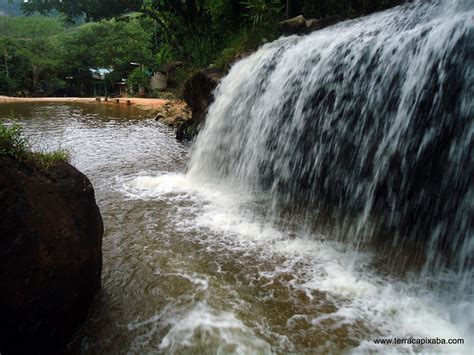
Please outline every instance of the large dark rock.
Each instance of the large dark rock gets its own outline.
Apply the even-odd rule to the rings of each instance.
[[[302,14],[293,18],[280,22],[280,29],[281,33],[285,35],[300,34],[305,34],[325,28],[333,25],[343,20],[343,18],[339,16],[330,16],[323,19],[312,19],[306,20]]]
[[[36,170],[9,157],[0,156],[0,353],[56,353],[60,351],[87,316],[89,307],[100,287],[101,280],[103,227],[101,215],[95,201],[93,188],[87,177],[67,163],[61,163],[45,172]]]
[[[194,126],[193,132],[197,132],[203,123],[209,106],[212,102],[214,98],[213,96],[213,92],[222,77],[222,73],[219,69],[213,68],[209,68],[197,72],[187,79],[183,86],[182,97],[191,108],[192,110],[192,123],[185,122],[187,131],[190,125]],[[180,134],[185,129],[178,129],[177,134],[177,139],[187,138]]]
[[[306,20],[303,15],[299,15],[299,16],[294,17],[280,22],[280,31],[284,34],[296,34],[303,33],[306,29]]]

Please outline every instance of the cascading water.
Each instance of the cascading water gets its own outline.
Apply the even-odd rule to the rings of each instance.
[[[134,353],[196,354],[205,353],[268,354],[443,352],[472,354],[474,332],[472,178],[474,70],[473,1],[420,1],[304,36],[278,39],[236,65],[218,87],[204,127],[194,147],[188,172],[184,174],[188,147],[177,144],[170,130],[153,120],[125,120],[121,115],[137,116],[110,105],[76,107],[21,105],[15,108],[27,133],[37,140],[73,151],[73,162],[92,179],[106,228],[104,247],[103,291],[97,306],[73,347],[88,353]],[[460,340],[454,344],[420,343],[379,344],[375,340],[435,339]],[[0,117],[9,117],[9,109],[0,107]],[[427,266],[420,270],[415,267],[423,262]]]
[[[474,330],[472,181],[474,59],[473,6],[472,1],[420,1],[304,36],[278,39],[236,65],[218,87],[204,127],[194,147],[188,172],[184,174],[188,148],[177,143],[170,130],[152,119],[138,122],[134,109],[115,106],[12,105],[32,140],[72,150],[74,164],[91,178],[106,226],[104,241],[103,293],[72,348],[87,353],[134,353],[196,354],[205,353],[271,354],[444,352],[472,354]],[[374,340],[413,339],[464,340],[454,344],[420,343],[379,344]],[[0,108],[0,117],[10,117],[9,107]],[[427,266],[420,271],[414,266],[422,262]]]
[[[369,241],[390,241],[392,260],[410,248],[420,250],[404,260],[411,265],[421,257],[430,272],[437,274],[438,282],[449,269],[451,281],[458,286],[457,297],[472,297],[472,271],[474,251],[473,228],[473,182],[474,52],[474,3],[470,1],[419,1],[361,19],[347,22],[303,37],[294,36],[280,39],[264,46],[256,53],[234,65],[215,92],[215,101],[210,107],[205,126],[197,141],[189,173],[193,179],[225,181],[252,192],[270,191],[272,211],[291,206],[302,208],[310,225],[324,219],[337,226],[336,238],[359,245]]]

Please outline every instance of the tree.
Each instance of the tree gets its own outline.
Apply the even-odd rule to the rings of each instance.
[[[74,22],[75,18],[79,16],[84,16],[87,21],[97,21],[103,19],[109,19],[127,12],[136,11],[140,10],[143,3],[143,0],[119,0],[109,1],[87,0],[49,0],[45,1],[28,1],[22,4],[22,8],[25,14],[31,15],[37,12],[44,15],[48,15],[56,11],[66,15],[68,20]]]
[[[143,72],[141,68],[135,68],[131,73],[127,80],[129,85],[133,88],[134,91],[136,91],[141,87],[145,87],[147,84],[149,80],[145,73]]]
[[[31,73],[32,87],[34,93],[38,93],[39,86],[38,86],[41,75],[47,72],[54,72],[60,63],[57,54],[59,46],[57,42],[51,39],[43,38],[35,38],[30,40],[26,40],[19,42],[18,50],[18,54],[29,60],[30,64],[29,72]]]
[[[35,16],[33,17],[0,17],[0,33],[3,34],[1,46],[2,46],[4,70],[6,78],[12,83],[10,78],[13,77],[17,78],[22,76],[19,70],[29,74],[30,78],[30,82],[23,82],[23,88],[29,88],[33,92],[37,92],[39,88],[39,82],[42,75],[51,74],[59,64],[58,59],[58,52],[59,44],[56,38],[66,30],[58,19]],[[10,72],[12,69],[16,72],[15,77]],[[11,55],[13,60],[9,59]]]
[[[7,93],[11,96],[12,85],[9,68],[9,50],[10,44],[8,39],[6,38],[0,38],[0,54],[2,55],[3,63],[4,67],[2,71],[0,71],[0,78],[2,79],[0,82],[1,84],[2,82],[4,87],[0,87],[0,91],[2,89],[9,92]]]
[[[147,65],[153,65],[152,45],[153,41],[153,34],[148,30],[151,26],[150,20],[136,18],[125,21],[115,21],[115,20],[86,23],[70,30],[62,39],[61,62],[64,77],[69,77],[69,83],[75,87],[75,91],[81,94],[85,94],[91,85],[91,76],[88,68],[110,68],[114,71],[106,77],[110,86],[127,76],[131,69],[130,62],[137,62]]]

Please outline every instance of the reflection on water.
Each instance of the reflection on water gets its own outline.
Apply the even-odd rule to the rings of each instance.
[[[176,142],[172,130],[132,107],[118,107],[103,105],[10,105],[0,105],[0,117],[16,117],[37,146],[43,149],[65,148],[72,150],[72,163],[91,178],[105,223],[103,289],[86,323],[70,346],[70,351],[88,353],[167,353],[190,354],[227,353],[261,354],[296,352],[300,353],[341,352],[434,350],[428,346],[421,348],[407,344],[387,349],[373,344],[373,337],[451,337],[468,339],[470,328],[455,317],[466,319],[466,311],[472,310],[471,305],[448,305],[431,297],[429,291],[421,291],[411,282],[382,278],[369,269],[370,255],[348,255],[336,244],[293,226],[284,226],[265,220],[260,212],[262,196],[249,196],[231,187],[195,181],[185,173],[190,147]],[[446,346],[435,350],[461,352],[470,349],[457,346]]]

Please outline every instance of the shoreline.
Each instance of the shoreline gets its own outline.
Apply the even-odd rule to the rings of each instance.
[[[134,105],[146,107],[151,108],[159,108],[165,105],[166,103],[172,100],[161,99],[147,98],[108,98],[108,101],[104,101],[104,97],[35,97],[20,97],[0,96],[0,103],[25,102],[53,102],[66,103],[70,102],[75,103],[94,103],[99,102],[96,98],[100,98],[100,102],[104,103],[116,103],[128,105]]]
[[[184,121],[190,119],[191,115],[190,109],[183,100],[179,99],[136,98],[109,98],[106,102],[104,97],[24,97],[0,96],[0,104],[13,103],[73,103],[102,104],[115,105],[134,106],[140,109],[151,112],[155,115],[155,119],[160,121],[169,126],[175,127]]]

